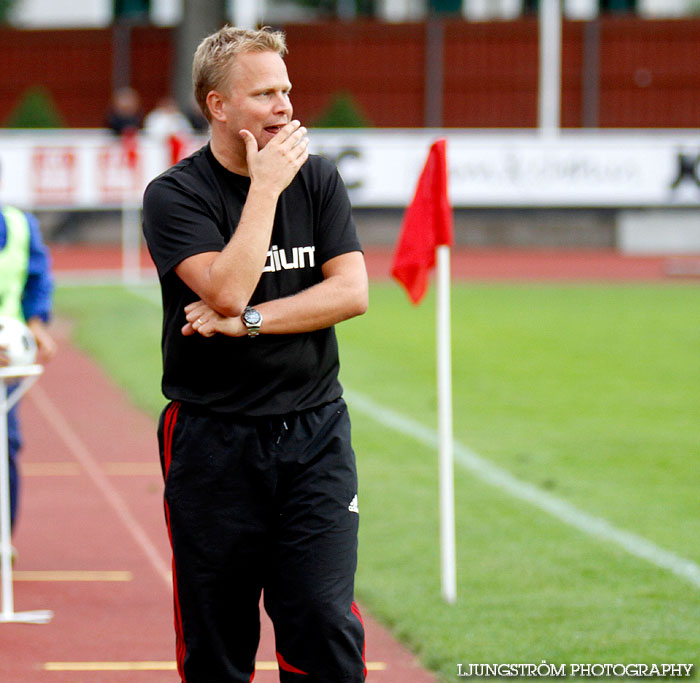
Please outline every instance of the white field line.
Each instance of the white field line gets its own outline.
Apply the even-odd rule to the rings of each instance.
[[[700,566],[690,560],[681,557],[656,545],[645,538],[618,528],[607,521],[583,511],[569,503],[516,478],[504,470],[488,461],[457,441],[454,441],[455,462],[469,470],[485,482],[510,495],[526,502],[546,512],[568,525],[595,538],[615,544],[634,556],[669,571],[700,588]],[[346,390],[345,395],[352,408],[380,424],[411,438],[431,448],[437,449],[438,437],[436,432],[399,413],[379,404],[363,394]]]
[[[142,526],[133,515],[124,499],[110,482],[85,444],[69,423],[61,411],[41,386],[35,386],[28,396],[34,403],[69,451],[81,465],[134,540],[144,553],[155,571],[170,588],[171,584],[170,568],[146,533]]]
[[[503,469],[493,464],[456,440],[453,445],[455,461],[464,468],[470,470],[481,479],[497,488],[546,512],[568,525],[595,538],[616,544],[632,555],[671,572],[700,588],[700,565],[664,549],[640,536],[616,527],[603,518],[597,517],[577,508],[573,505],[526,482],[519,480]],[[403,415],[377,403],[365,395],[347,389],[344,394],[353,407],[380,424],[412,438],[435,450],[439,444],[437,432]],[[160,305],[159,290],[131,287],[130,292],[154,304]]]
[[[145,281],[140,284],[124,285],[123,279],[106,277],[102,278],[85,279],[69,277],[63,278],[56,278],[58,285],[68,288],[82,288],[86,286],[93,287],[110,287],[123,286],[129,293],[154,305],[161,306],[161,301],[160,289],[157,280],[150,282]]]
[[[70,287],[86,287],[117,286],[124,285],[124,277],[120,269],[85,269],[83,270],[59,271],[54,274],[54,279],[59,286]],[[142,273],[139,281],[141,286],[153,285],[157,286],[158,282],[155,273]]]
[[[130,293],[154,305],[160,306],[162,302],[160,292],[160,288],[157,286],[130,286],[126,288]]]

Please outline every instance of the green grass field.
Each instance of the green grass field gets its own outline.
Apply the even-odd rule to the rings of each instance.
[[[446,681],[455,679],[458,663],[675,663],[700,663],[700,576],[685,578],[625,550],[620,543],[586,533],[490,483],[457,463],[455,475],[458,559],[458,602],[448,607],[440,598],[437,456],[433,449],[388,425],[359,406],[362,395],[417,424],[434,430],[436,419],[433,299],[414,309],[395,284],[373,284],[369,314],[339,326],[343,383],[359,405],[350,402],[360,474],[361,543],[357,590],[359,599]],[[552,496],[693,563],[691,573],[700,562],[700,288],[692,284],[657,285],[461,284],[453,288],[453,379],[456,440],[544,495]],[[75,319],[74,336],[130,393],[135,403],[154,416],[161,410],[158,295],[154,288],[134,292],[117,288],[60,288],[56,302],[61,315]]]

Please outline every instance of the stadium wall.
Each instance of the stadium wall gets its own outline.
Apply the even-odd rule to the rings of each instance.
[[[563,28],[562,85],[562,127],[583,127],[587,93],[594,84],[595,125],[604,128],[698,128],[700,117],[700,18],[653,20],[630,16],[604,16],[592,23],[565,20]],[[426,24],[387,24],[367,20],[287,26],[290,49],[288,63],[294,86],[294,103],[298,116],[309,123],[321,115],[336,92],[350,92],[367,118],[377,127],[422,127],[424,123]],[[537,125],[537,19],[530,17],[512,21],[482,22],[447,20],[444,25],[443,127],[525,128]],[[0,124],[5,122],[28,88],[41,85],[48,90],[67,127],[102,127],[112,88],[113,36],[110,29],[66,30],[22,30],[1,28],[0,37]],[[173,28],[133,27],[131,34],[130,56],[133,86],[140,92],[146,112],[171,88],[174,69]]]

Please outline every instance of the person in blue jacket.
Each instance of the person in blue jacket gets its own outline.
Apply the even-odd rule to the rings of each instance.
[[[50,255],[43,241],[36,217],[11,206],[0,204],[0,315],[13,317],[27,324],[37,341],[37,363],[45,363],[56,353],[56,344],[48,329],[52,308],[53,283]],[[20,485],[17,459],[22,443],[16,404],[8,413],[8,443],[11,513],[11,524],[13,528],[17,517]],[[0,366],[8,365],[8,358],[0,346]]]

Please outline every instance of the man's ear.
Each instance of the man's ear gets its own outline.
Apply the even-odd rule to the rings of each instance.
[[[226,119],[226,115],[224,111],[224,99],[218,91],[212,90],[207,95],[206,100],[206,104],[210,112],[212,119],[224,122]]]

